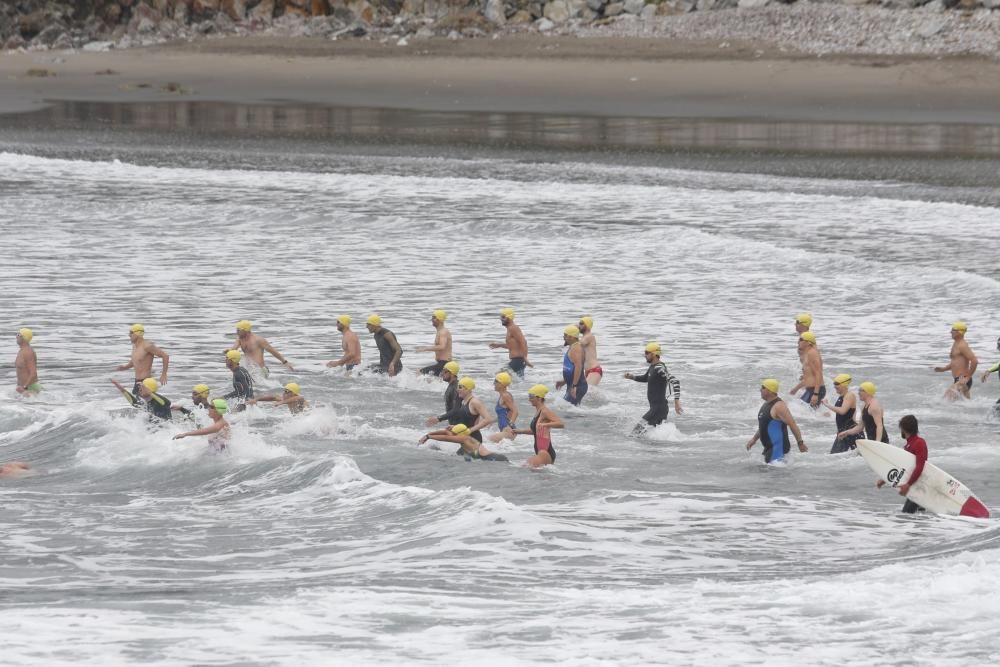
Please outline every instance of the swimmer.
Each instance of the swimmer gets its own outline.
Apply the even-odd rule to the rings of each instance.
[[[826,397],[826,389],[823,380],[823,361],[817,346],[816,337],[811,331],[806,331],[800,334],[798,346],[802,370],[801,380],[790,392],[791,396],[797,395],[798,391],[806,388],[800,399],[814,408]]]
[[[252,323],[246,320],[242,320],[236,324],[237,338],[232,346],[224,350],[227,352],[231,350],[239,350],[247,356],[247,362],[259,368],[265,379],[270,375],[264,359],[265,350],[290,370],[294,370],[292,366],[284,356],[280,353],[264,338],[252,333]]]
[[[906,496],[911,488],[922,475],[928,458],[928,449],[926,441],[918,435],[918,421],[914,415],[906,415],[899,420],[900,435],[906,442],[904,450],[914,454],[916,460],[913,469],[905,483],[899,484],[897,488],[899,495]],[[923,507],[907,498],[901,510],[904,513],[915,513],[919,511],[925,511]],[[876,488],[882,488],[886,481],[880,478],[876,483]]]
[[[415,352],[433,352],[435,356],[435,363],[420,369],[420,374],[432,374],[436,376],[440,375],[444,366],[452,357],[452,337],[450,332],[444,325],[447,315],[446,311],[438,309],[432,313],[431,324],[436,330],[434,345],[417,347]]]
[[[553,464],[556,459],[556,453],[551,440],[551,429],[563,429],[564,425],[560,418],[546,405],[545,398],[549,390],[545,385],[537,384],[528,390],[529,402],[535,409],[536,413],[528,429],[514,429],[515,435],[532,435],[534,439],[534,455],[527,460],[528,465],[535,468]]]
[[[669,404],[667,398],[668,387],[674,402],[675,411],[679,414],[684,414],[680,401],[680,384],[678,379],[671,375],[665,364],[661,360],[661,347],[659,343],[651,342],[644,347],[645,360],[649,365],[644,375],[637,376],[629,372],[624,374],[624,378],[647,384],[647,397],[649,409],[642,417],[645,423],[636,424],[631,434],[632,437],[640,436],[651,426],[657,426],[667,420],[669,413]]]
[[[981,376],[981,382],[986,382],[989,375],[997,371],[999,378],[1000,376],[1000,361],[999,361],[984,372]],[[994,406],[994,412],[1000,415],[1000,400],[999,398]],[[997,339],[997,350],[1000,351],[1000,338]]]
[[[274,395],[262,396],[255,399],[248,399],[247,404],[254,405],[261,401],[270,401],[275,403],[275,406],[287,405],[292,414],[298,414],[309,407],[307,401],[301,394],[301,389],[299,384],[295,383],[288,383],[283,388],[284,390],[281,396]]]
[[[566,391],[564,398],[573,405],[579,405],[589,388],[584,372],[584,353],[579,340],[580,336],[580,329],[573,324],[564,328],[563,341],[567,349],[564,356],[563,365],[563,379],[556,383],[556,390],[566,386]]]
[[[578,327],[582,335],[580,343],[584,351],[584,360],[585,373],[588,385],[593,386],[599,385],[603,377],[603,370],[598,359],[596,337],[593,333],[593,319],[590,315],[581,316]]]
[[[138,395],[134,395],[127,390],[116,380],[112,379],[111,382],[133,406],[139,407],[141,402],[152,417],[163,420],[170,420],[172,417],[171,402],[157,392],[161,384],[154,378],[146,378],[139,383]]]
[[[833,385],[838,397],[834,405],[823,399],[822,405],[834,412],[837,434],[831,449],[830,454],[842,453],[856,448],[856,436],[846,433],[858,425],[855,419],[857,403],[855,395],[848,390],[852,378],[850,374],[838,374],[833,380]]]
[[[198,384],[193,387],[191,397],[194,408],[206,410],[210,407],[209,398],[210,388],[204,384]],[[185,415],[193,414],[193,410],[177,405],[171,405],[171,410],[180,412]]]
[[[515,440],[516,421],[519,413],[516,402],[508,389],[513,380],[509,373],[502,372],[495,375],[494,388],[498,395],[498,399],[495,407],[496,421],[499,432],[490,436],[491,442],[498,443],[505,439]]]
[[[340,359],[329,361],[326,365],[331,368],[343,366],[348,374],[361,363],[361,347],[359,339],[356,333],[350,328],[351,320],[351,316],[342,314],[337,317],[337,329],[342,335],[342,350],[343,354]]]
[[[371,372],[384,373],[392,377],[398,374],[402,369],[401,357],[403,352],[394,333],[382,326],[382,318],[376,314],[372,314],[367,318],[366,325],[367,330],[372,334],[379,352],[380,358],[379,363],[370,367]]]
[[[28,328],[21,328],[16,335],[16,339],[19,349],[15,359],[16,379],[16,391],[21,394],[34,395],[40,392],[42,388],[38,381],[37,368],[37,355],[30,344],[33,338],[33,331]]]
[[[763,448],[765,463],[783,461],[790,450],[790,443],[787,430],[791,429],[801,453],[808,451],[799,428],[786,403],[778,397],[779,383],[775,378],[761,380],[760,395],[764,402],[758,413],[758,429],[753,437],[747,442],[746,448],[749,452],[759,439]]]
[[[447,385],[444,394],[445,411],[442,415],[428,417],[425,424],[430,427],[442,421],[448,421],[450,425],[459,423],[462,400],[459,396],[458,385],[460,366],[455,360],[446,363],[441,372],[440,377]]]
[[[500,322],[506,329],[506,336],[504,342],[489,342],[489,349],[507,349],[509,357],[508,366],[513,373],[523,380],[525,367],[532,365],[527,361],[528,347],[524,334],[518,325],[514,323],[515,311],[511,308],[505,308],[500,311]]]
[[[209,416],[213,419],[213,423],[207,427],[177,434],[172,438],[176,440],[193,436],[209,436],[209,444],[215,451],[222,451],[228,448],[231,436],[230,427],[224,416],[229,410],[228,405],[224,399],[214,399],[208,411]]]
[[[965,339],[968,327],[964,321],[956,321],[951,328],[951,336],[953,343],[950,353],[950,360],[948,365],[933,368],[935,372],[951,372],[953,383],[945,392],[945,397],[954,400],[960,396],[969,399],[974,376],[978,365],[978,360]]]
[[[463,424],[456,424],[445,430],[428,433],[419,440],[418,444],[423,444],[429,439],[460,444],[460,449],[455,453],[465,456],[467,460],[476,460],[510,462],[506,456],[492,452],[479,441],[470,435],[468,427]]]
[[[476,383],[471,377],[465,376],[458,381],[458,393],[461,403],[455,415],[458,424],[463,424],[469,428],[469,434],[479,442],[483,441],[482,429],[494,422],[496,418],[490,417],[485,405],[474,394]]]
[[[889,438],[884,426],[884,415],[883,408],[879,400],[875,398],[877,391],[876,385],[869,381],[859,384],[859,397],[863,402],[861,423],[838,433],[838,440],[844,437],[859,434],[864,431],[866,439],[889,443]]]
[[[254,398],[253,381],[251,376],[248,370],[240,365],[242,356],[240,351],[234,349],[226,351],[226,365],[233,375],[233,391],[224,395],[223,399],[236,399],[237,403],[236,412],[240,412],[245,410],[245,404]]]
[[[20,462],[10,462],[12,463],[0,464],[0,478],[15,478],[24,476],[30,473],[31,467],[28,463]]]
[[[129,328],[129,336],[132,347],[130,361],[126,364],[118,366],[117,370],[122,371],[134,368],[134,375],[135,379],[132,391],[133,394],[139,394],[142,380],[152,377],[152,368],[154,357],[160,357],[162,364],[159,385],[165,385],[167,380],[169,361],[169,355],[150,341],[144,339],[144,325],[136,323]]]

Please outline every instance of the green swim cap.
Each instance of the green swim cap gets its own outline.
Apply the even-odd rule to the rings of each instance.
[[[221,414],[226,414],[229,410],[228,403],[223,399],[219,398],[212,401],[212,406],[215,410]]]

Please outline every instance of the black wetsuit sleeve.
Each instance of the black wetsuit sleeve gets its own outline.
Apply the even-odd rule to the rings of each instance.
[[[450,421],[454,418],[458,417],[462,411],[462,405],[460,402],[457,407],[455,407],[443,414],[438,416],[438,421]]]
[[[644,383],[648,382],[649,378],[649,370],[648,367],[646,371],[642,376],[637,376],[633,375],[632,380],[639,382]]]

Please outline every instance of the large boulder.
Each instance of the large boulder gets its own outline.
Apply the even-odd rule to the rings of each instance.
[[[544,17],[555,23],[562,23],[566,21],[570,18],[570,8],[567,0],[553,0],[545,5],[543,12]]]

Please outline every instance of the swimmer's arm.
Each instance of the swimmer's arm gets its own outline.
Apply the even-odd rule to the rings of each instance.
[[[464,435],[461,436],[452,434],[446,431],[444,432],[438,432],[427,434],[426,438],[440,441],[457,443],[461,444],[464,440]]]
[[[134,367],[134,363],[130,360],[127,364],[123,364],[118,366],[115,370],[122,371],[127,370],[132,368]]]
[[[389,365],[389,370],[395,369],[401,357],[402,351],[397,339],[396,340],[395,334],[390,332],[386,337],[387,340],[393,350],[393,357]]]
[[[978,359],[971,349],[967,348],[968,352],[967,358],[969,361],[970,365],[967,377],[973,377],[978,367]]]
[[[539,425],[547,427],[551,429],[560,429],[564,428],[564,424],[558,416],[551,412],[546,411],[542,416],[545,421],[539,420]]]
[[[509,411],[509,423],[516,423],[519,413],[516,402],[511,394],[508,393],[505,397],[504,402]]]
[[[290,369],[291,366],[285,357],[280,353],[265,339],[260,339],[262,347],[279,361],[283,365],[287,365]]]
[[[112,379],[111,381],[114,386],[121,392],[123,396],[131,405],[136,406],[138,403],[138,401],[134,395],[123,387],[117,380]]]
[[[760,436],[760,432],[758,429],[746,445],[746,449],[749,450],[758,442]]]
[[[253,405],[259,402],[269,402],[273,401],[276,402],[281,401],[277,395],[266,395],[264,396],[256,397],[252,399],[246,401],[248,404]],[[239,392],[233,392],[234,395]],[[230,397],[228,394],[226,397]]]
[[[176,405],[171,405],[171,411],[178,411],[185,415],[191,414],[191,410],[182,406]]]
[[[792,432],[796,440],[799,450],[803,452],[807,451],[801,432],[788,407],[784,402],[778,402],[775,408],[775,417],[786,424]]]
[[[149,344],[146,349],[152,355],[161,359],[162,363],[162,367],[160,379],[160,384],[166,384],[169,364],[169,354],[165,351],[153,344]]]
[[[216,433],[225,428],[226,423],[223,419],[206,427],[199,429],[182,433],[175,435],[173,439],[180,439],[186,437],[195,436],[210,435]]]
[[[648,382],[649,370],[647,367],[647,371],[643,375],[639,376],[635,375],[631,373],[626,373],[624,378],[633,380],[637,382],[644,383]]]
[[[1000,362],[999,362],[988,369],[982,374],[981,379],[982,382],[985,382],[988,376],[992,373],[1000,370]]]
[[[800,379],[800,382],[795,385],[789,392],[792,395],[796,395],[801,389],[805,387],[805,381]]]

